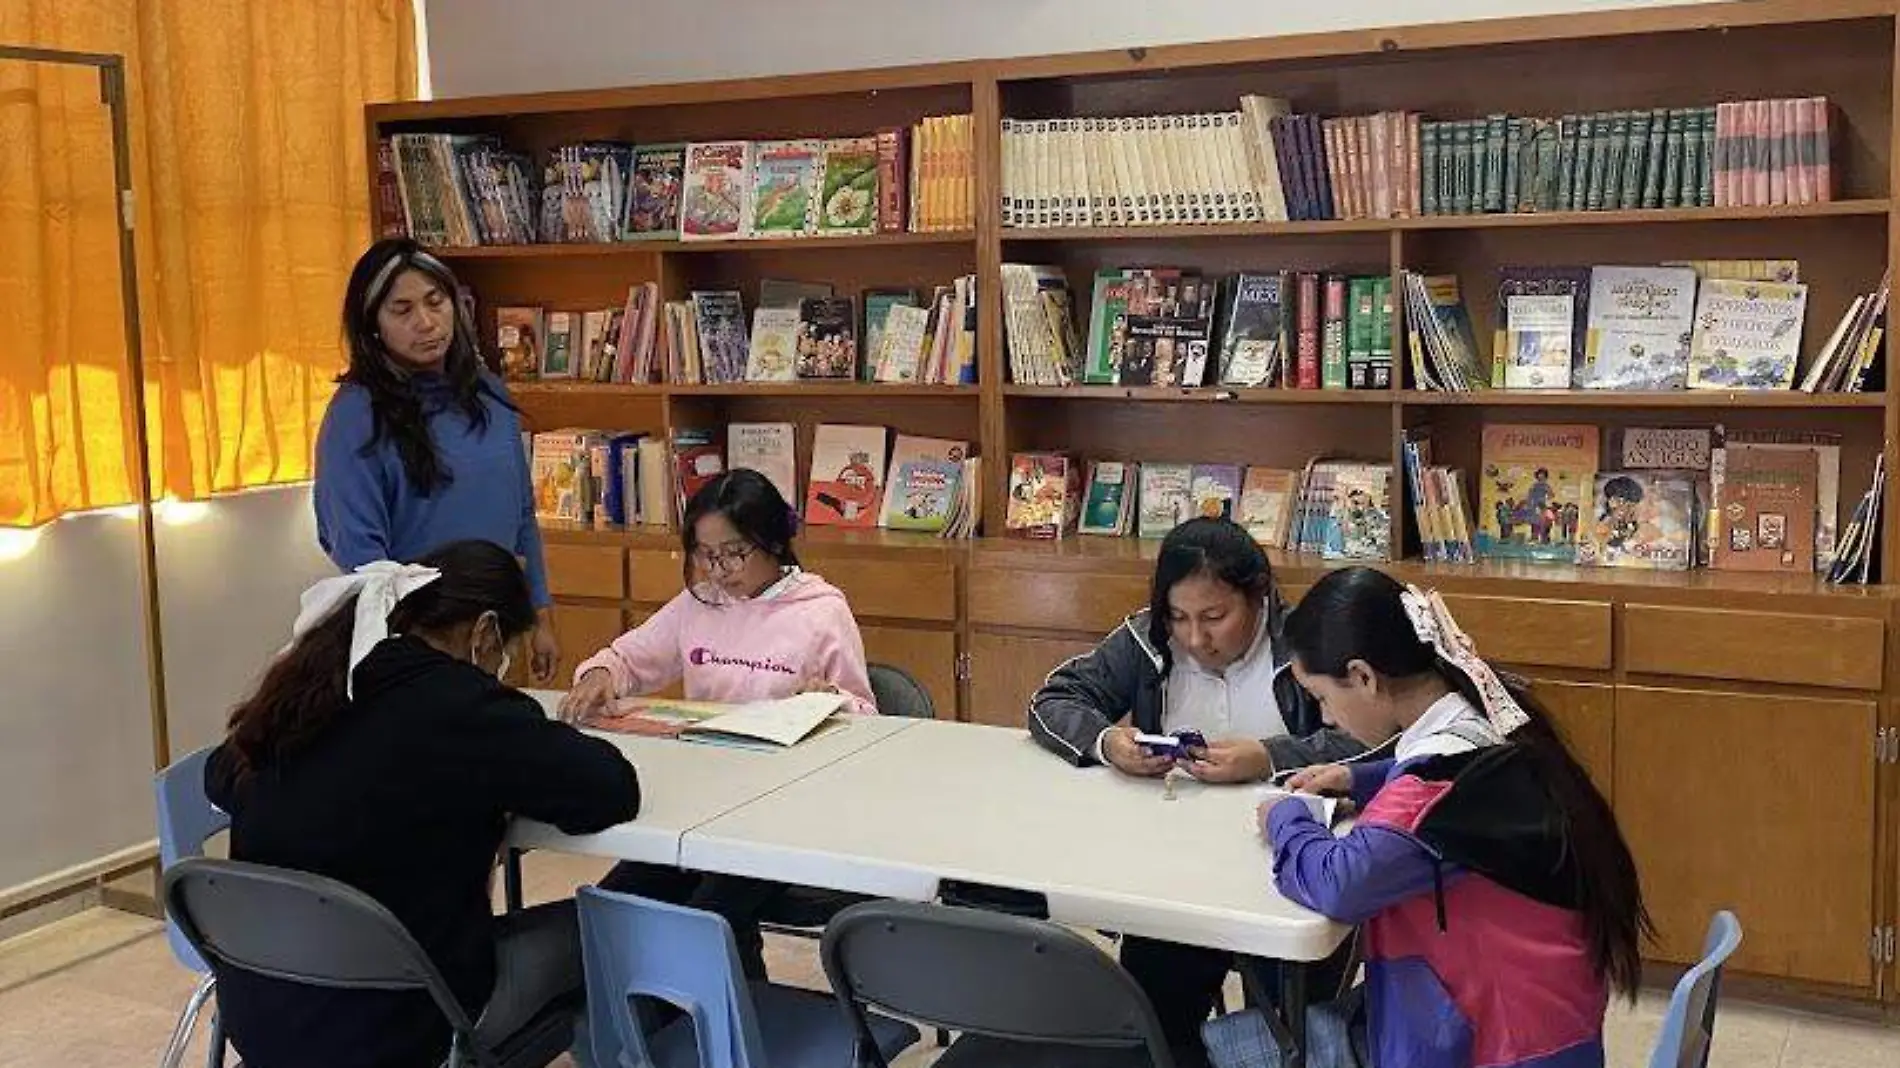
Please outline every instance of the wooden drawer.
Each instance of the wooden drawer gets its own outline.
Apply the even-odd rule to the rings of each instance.
[[[956,574],[954,564],[943,560],[906,562],[820,555],[807,558],[807,566],[844,592],[854,616],[942,622],[956,621]]]
[[[554,608],[554,621],[561,648],[560,666],[551,685],[560,690],[571,686],[574,672],[580,663],[592,657],[626,631],[621,609],[557,604]]]
[[[1771,682],[1869,690],[1883,686],[1884,622],[1876,618],[1815,615],[1632,604],[1623,607],[1624,663],[1629,672],[1734,680]]]
[[[619,548],[607,546],[564,544],[544,544],[544,551],[550,592],[556,596],[582,597],[619,600],[625,596],[625,552]]]
[[[1595,670],[1608,670],[1613,666],[1611,606],[1606,602],[1447,594],[1443,599],[1454,617],[1475,643],[1482,657],[1501,664]]]
[[[865,626],[860,628],[868,661],[900,668],[914,677],[930,695],[938,719],[955,719],[957,710],[956,653],[955,635],[948,631],[934,631],[899,627]]]
[[[969,579],[969,614],[971,623],[1066,631],[1103,636],[1148,602],[1150,581],[1147,576],[1085,572],[1047,572],[1024,569],[977,569],[972,570]]]
[[[678,550],[630,550],[628,554],[630,599],[643,603],[662,604],[670,600],[682,590],[682,553]]]
[[[1036,638],[979,633],[971,636],[971,704],[968,717],[971,722],[1018,728],[1025,727],[1028,702],[1054,668],[1072,657],[1089,653],[1097,644],[1092,641]]]

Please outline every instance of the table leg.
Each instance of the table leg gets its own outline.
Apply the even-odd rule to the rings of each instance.
[[[1237,967],[1242,977],[1247,1006],[1261,1012],[1273,1039],[1280,1051],[1282,1068],[1302,1068],[1304,1061],[1304,1020],[1306,996],[1305,965],[1298,962],[1269,962],[1258,958],[1243,956],[1237,958]],[[1289,997],[1297,999],[1297,1016],[1290,1011],[1296,1007]],[[1269,978],[1278,972],[1278,983],[1270,983]],[[1292,1023],[1296,1018],[1299,1030],[1295,1031]]]
[[[1306,1039],[1307,983],[1306,967],[1296,962],[1288,962],[1280,967],[1281,987],[1280,1011],[1286,1025],[1291,1043],[1285,1062],[1286,1068],[1304,1068],[1305,1043]]]
[[[503,869],[505,908],[510,912],[520,911],[524,907],[521,863],[522,851],[507,846],[504,850]]]

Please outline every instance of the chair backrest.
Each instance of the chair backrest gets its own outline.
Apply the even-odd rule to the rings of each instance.
[[[701,1068],[767,1068],[764,1046],[733,935],[727,922],[717,914],[584,886],[577,895],[588,1003],[588,1026],[594,1064],[652,1068],[653,1061],[632,1008],[633,997],[655,998],[676,1006],[693,1021]]]
[[[346,884],[321,876],[243,862],[200,858],[181,861],[164,875],[164,896],[167,912],[194,948],[214,965],[297,983],[339,989],[427,991],[460,1038],[472,1033],[470,1021],[437,969],[401,923],[380,903]]]
[[[929,693],[917,679],[902,669],[891,665],[873,663],[866,666],[873,696],[881,715],[929,719],[935,718],[934,703]]]
[[[215,746],[204,748],[180,758],[155,776],[156,810],[162,871],[183,860],[203,856],[207,840],[229,827],[229,816],[215,807],[207,797],[204,782],[206,764]],[[209,971],[207,965],[184,937],[175,923],[167,923],[167,937],[174,955],[183,966],[198,973]]]
[[[1131,976],[1097,947],[1070,930],[1045,921],[962,908],[901,902],[871,902],[843,910],[826,928],[820,951],[832,988],[847,1001],[864,1042],[866,1005],[940,1028],[1024,1041],[1095,1047],[1145,1048],[1155,1068],[1173,1068],[1168,1048],[1150,1002]]]
[[[1650,1068],[1706,1068],[1714,1030],[1722,967],[1740,944],[1743,932],[1738,920],[1732,912],[1722,911],[1715,914],[1708,929],[1702,958],[1682,976],[1673,991],[1660,1033],[1650,1059]]]

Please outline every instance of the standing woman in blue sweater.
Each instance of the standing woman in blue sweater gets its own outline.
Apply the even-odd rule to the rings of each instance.
[[[416,559],[445,543],[482,539],[508,549],[523,560],[538,621],[532,640],[532,671],[535,681],[551,679],[558,657],[543,556],[518,414],[500,381],[480,363],[472,325],[458,309],[456,277],[443,262],[407,238],[377,241],[356,263],[346,291],[342,316],[351,362],[326,412],[317,445],[314,497],[319,541],[326,554],[345,572],[372,561]]]

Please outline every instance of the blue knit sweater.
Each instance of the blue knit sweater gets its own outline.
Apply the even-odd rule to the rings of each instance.
[[[365,389],[348,383],[338,389],[326,412],[317,445],[314,497],[319,542],[330,558],[345,572],[374,559],[412,560],[444,544],[463,539],[483,539],[512,551],[524,560],[535,606],[549,605],[542,546],[517,412],[485,393],[481,398],[489,417],[486,430],[478,430],[460,407],[453,404],[444,378],[426,373],[414,379],[442,467],[454,480],[426,497],[409,481],[394,442],[384,438],[367,456],[363,451],[374,433],[370,399]],[[504,392],[499,380],[487,380],[496,393]]]

